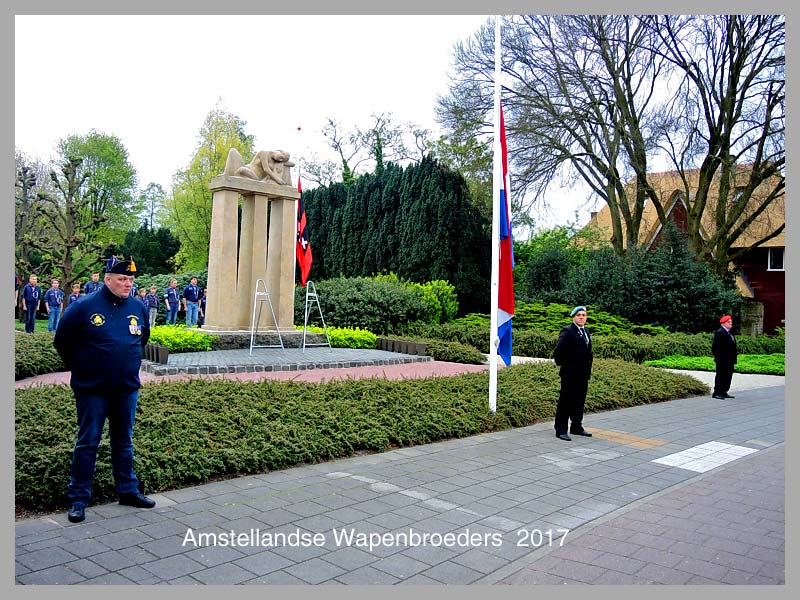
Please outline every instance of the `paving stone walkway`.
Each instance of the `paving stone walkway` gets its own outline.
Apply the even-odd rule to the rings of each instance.
[[[721,583],[781,584],[785,581],[784,536],[784,389],[783,385],[736,390],[733,401],[699,397],[588,415],[584,424],[596,435],[567,442],[556,439],[548,423],[206,484],[152,495],[159,504],[150,511],[112,504],[89,506],[85,523],[69,524],[63,512],[15,522],[17,584],[515,584],[539,583],[602,584]]]

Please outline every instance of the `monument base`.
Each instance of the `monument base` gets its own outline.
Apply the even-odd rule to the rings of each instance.
[[[218,350],[249,349],[251,342],[251,334],[249,330],[229,331],[219,331],[203,328],[198,329],[205,333],[216,337],[213,349]],[[284,347],[290,348],[300,348],[303,344],[303,330],[280,330],[280,332]],[[276,332],[274,330],[265,332],[258,332],[254,339],[254,345],[263,346],[280,345],[280,341]],[[306,344],[313,344],[326,343],[325,335],[306,332]]]

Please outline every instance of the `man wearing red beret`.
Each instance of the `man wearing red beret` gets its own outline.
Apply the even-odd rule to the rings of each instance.
[[[737,361],[737,345],[734,337],[730,332],[733,324],[731,315],[725,315],[719,319],[721,326],[715,333],[712,344],[712,353],[714,357],[716,368],[715,382],[712,397],[716,399],[735,398],[727,393],[730,388],[735,365]]]

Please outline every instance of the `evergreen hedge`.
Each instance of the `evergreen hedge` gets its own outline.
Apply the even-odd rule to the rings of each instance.
[[[251,383],[210,379],[144,384],[141,390],[134,437],[136,451],[135,468],[148,494],[206,482],[211,479],[257,473],[354,455],[358,452],[374,452],[526,425],[553,418],[559,389],[558,369],[551,363],[517,365],[500,370],[498,377],[501,392],[496,414],[487,410],[488,372],[449,377],[406,380],[371,379],[336,381],[322,384],[266,381]],[[31,510],[58,510],[67,506],[66,493],[76,426],[73,394],[67,385],[23,388],[15,391],[15,496],[17,506]],[[586,412],[607,410],[709,393],[707,387],[690,377],[619,361],[596,360],[587,398]],[[95,502],[114,498],[108,439],[104,436],[100,449],[94,483]]]

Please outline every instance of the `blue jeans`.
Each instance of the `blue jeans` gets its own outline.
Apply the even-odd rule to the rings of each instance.
[[[48,317],[48,332],[55,332],[57,327],[61,311],[61,306],[59,305],[57,306],[50,306],[50,311]]]
[[[197,324],[198,316],[198,302],[192,302],[187,300],[186,307],[186,327],[191,327]]]
[[[77,438],[73,453],[68,494],[69,503],[79,502],[87,506],[90,502],[98,448],[101,440],[105,420],[108,419],[112,469],[117,494],[138,493],[138,480],[133,471],[133,448],[132,437],[135,412],[138,400],[138,391],[119,394],[104,395],[75,391],[78,428]]]
[[[25,323],[25,333],[34,333],[36,316],[36,305],[27,304],[26,308]]]
[[[166,324],[177,324],[177,318],[179,306],[178,303],[174,305],[170,304],[169,308],[166,312]]]

